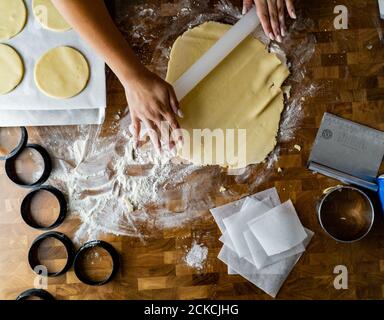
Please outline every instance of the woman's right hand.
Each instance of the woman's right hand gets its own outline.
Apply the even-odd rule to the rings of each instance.
[[[144,67],[136,74],[138,75],[123,82],[130,112],[132,121],[134,140],[139,141],[142,122],[146,127],[150,138],[155,148],[161,152],[161,136],[170,140],[164,140],[169,142],[171,150],[175,146],[175,142],[172,138],[172,131],[180,129],[177,116],[182,117],[183,115],[173,88],[171,85]],[[164,121],[169,125],[169,130],[164,131]],[[167,135],[167,137],[162,136]]]

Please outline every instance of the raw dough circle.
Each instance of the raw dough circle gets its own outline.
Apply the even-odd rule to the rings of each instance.
[[[4,44],[0,44],[0,95],[8,93],[14,89],[21,81],[23,77],[24,73],[24,67],[23,62],[21,58],[17,52],[11,47]]]
[[[281,115],[284,105],[283,93],[280,87],[289,74],[288,68],[273,54],[268,52],[263,44],[258,40],[250,36],[240,44],[179,103],[184,113],[184,118],[179,120],[181,127],[186,130],[190,138],[184,136],[184,145],[177,151],[180,157],[198,165],[219,165],[236,169],[240,169],[248,165],[262,162],[275,147],[277,134]],[[173,83],[211,47],[232,26],[213,22],[207,22],[186,32],[175,41],[171,51],[166,81]],[[203,130],[216,133],[223,143],[217,144],[216,134],[211,135],[213,142],[210,148]],[[196,129],[201,129],[197,133],[204,137],[200,141],[200,147],[195,146],[196,138],[193,138]],[[242,135],[246,129],[246,137]]]
[[[88,64],[84,56],[78,51],[70,47],[63,46],[52,49],[43,55],[36,64],[34,74],[37,87],[45,94],[53,98],[64,99],[72,97],[78,94],[86,87],[90,73]]]
[[[67,31],[71,29],[71,27],[62,16],[53,4],[51,0],[33,0],[32,3],[33,12],[36,19],[44,28],[53,31],[62,32]]]
[[[25,25],[27,17],[27,11],[23,0],[0,0],[0,41],[7,40],[13,37],[22,31]]]

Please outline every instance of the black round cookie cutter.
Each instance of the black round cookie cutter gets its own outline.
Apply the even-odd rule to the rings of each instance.
[[[27,145],[28,139],[28,135],[27,131],[25,127],[20,127],[20,140],[18,144],[9,154],[4,156],[0,156],[0,160],[8,160],[8,159],[13,157],[20,153],[25,147]]]
[[[65,197],[63,193],[57,189],[51,186],[42,186],[37,188],[36,188],[26,195],[22,202],[20,209],[21,215],[25,223],[31,227],[40,230],[50,230],[56,228],[62,224],[66,217],[67,211],[67,202]],[[41,191],[46,191],[52,194],[57,200],[59,204],[60,210],[59,214],[55,222],[48,226],[43,226],[38,224],[31,216],[31,203],[33,198]]]
[[[78,251],[74,259],[74,269],[75,273],[79,280],[88,285],[96,286],[100,286],[105,284],[109,282],[116,274],[120,264],[120,260],[119,255],[115,248],[110,244],[104,241],[96,240],[85,243]],[[98,281],[90,279],[83,271],[79,264],[80,258],[89,250],[96,247],[100,247],[108,252],[112,259],[112,269],[110,274],[104,279]]]
[[[37,256],[37,252],[40,245],[43,241],[49,238],[53,238],[59,240],[64,246],[67,252],[67,261],[64,267],[60,271],[54,272],[48,272],[47,277],[55,277],[63,274],[70,269],[73,263],[74,258],[75,254],[75,250],[72,241],[64,234],[59,232],[51,231],[39,236],[34,240],[29,251],[28,256],[28,260],[31,268],[36,272],[35,269],[37,266],[41,265],[39,260]]]
[[[20,150],[32,149],[38,152],[41,156],[43,160],[44,164],[44,169],[42,174],[40,178],[36,181],[32,183],[27,183],[21,179],[19,177],[16,171],[16,161],[20,152],[17,153],[13,156],[7,159],[5,163],[5,170],[7,175],[9,179],[19,186],[27,188],[32,188],[40,186],[45,182],[46,182],[50,175],[52,171],[52,162],[49,154],[46,149],[39,145],[35,144],[27,144]]]
[[[21,301],[29,299],[27,298],[35,297],[39,298],[42,300],[52,301],[56,299],[49,293],[49,292],[42,289],[30,289],[21,293],[16,299],[16,300]]]

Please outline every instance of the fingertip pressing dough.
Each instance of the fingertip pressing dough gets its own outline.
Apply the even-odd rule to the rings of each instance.
[[[16,88],[22,80],[24,73],[24,67],[23,62],[21,58],[17,52],[11,47],[4,44],[0,44],[0,95],[2,95],[10,92]]]
[[[71,29],[71,27],[62,16],[59,12],[54,5],[51,0],[33,0],[32,3],[33,12],[36,19],[44,28],[52,31],[63,32],[67,31]]]
[[[80,93],[86,86],[88,82],[90,74],[88,63],[84,56],[78,51],[70,47],[63,46],[52,49],[43,55],[36,64],[34,73],[36,86],[45,94],[53,98],[64,99],[72,97]]]
[[[215,156],[217,151],[222,154],[228,150],[217,150],[216,145],[211,148],[204,148],[204,142],[201,148],[193,148],[193,141],[182,146],[178,151],[179,156],[197,165],[220,165],[238,170],[248,165],[262,162],[274,148],[284,102],[283,92],[280,88],[282,84],[289,75],[289,69],[273,54],[268,52],[263,44],[258,40],[250,36],[239,45],[204,79],[179,103],[184,113],[184,118],[179,120],[181,126],[192,138],[194,129],[225,129],[242,129],[246,130],[245,145],[235,143],[232,152],[235,156],[239,150],[245,150],[245,161],[235,163],[227,159],[219,159]],[[215,22],[207,22],[186,32],[175,41],[171,51],[166,80],[172,84],[209,49],[232,26]],[[225,147],[230,142],[225,135]],[[238,141],[235,133],[234,140]]]
[[[27,11],[23,0],[0,0],[0,41],[7,40],[15,36],[22,31],[25,25],[27,17]]]

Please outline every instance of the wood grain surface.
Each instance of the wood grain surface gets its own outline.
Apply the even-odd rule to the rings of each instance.
[[[315,235],[306,252],[292,271],[278,295],[277,299],[382,299],[384,295],[384,231],[383,216],[378,211],[373,229],[365,239],[353,244],[340,244],[329,238],[321,229],[315,216],[315,207],[324,189],[338,183],[333,180],[313,174],[306,169],[306,163],[323,113],[327,111],[384,131],[384,42],[383,37],[384,23],[380,20],[376,0],[312,1],[296,1],[300,17],[313,20],[311,28],[302,30],[303,36],[312,36],[316,38],[315,51],[307,67],[306,82],[320,87],[313,96],[306,99],[303,105],[303,120],[298,124],[294,139],[280,144],[281,151],[274,171],[263,184],[254,187],[255,175],[251,175],[247,181],[239,185],[232,178],[220,177],[228,190],[236,190],[236,193],[217,193],[217,204],[225,203],[244,195],[275,186],[283,201],[292,198],[303,225],[314,231]],[[221,234],[208,211],[200,219],[185,227],[155,234],[144,243],[134,238],[104,235],[103,239],[109,241],[121,254],[122,265],[115,280],[103,287],[93,287],[82,284],[76,277],[72,269],[64,275],[56,278],[50,278],[48,290],[58,299],[270,299],[268,295],[239,276],[228,275],[226,266],[216,258],[221,246],[218,240]],[[0,171],[0,299],[14,299],[21,292],[33,286],[35,277],[27,262],[27,253],[32,241],[40,232],[32,229],[23,223],[19,211],[20,202],[27,191],[12,184],[7,178],[2,163]],[[113,134],[113,130],[108,129],[117,110],[124,110],[126,103],[123,89],[112,74],[108,72],[108,115],[104,126],[106,134]],[[209,248],[208,258],[202,271],[188,267],[183,260],[187,249],[191,246],[193,239],[197,239]],[[334,30],[334,6],[345,3],[349,10],[349,30]],[[333,272],[335,265],[345,265],[349,272],[349,289],[337,291],[332,284],[336,275]],[[58,268],[65,258],[65,252],[57,247],[41,258]],[[132,1],[132,6],[147,2],[163,8],[164,15],[171,14],[178,1],[150,1]],[[72,236],[80,224],[75,217],[71,217],[58,230]],[[111,262],[98,255],[102,261],[101,266],[107,267]],[[104,271],[102,267],[93,271],[99,275]],[[301,152],[294,148],[295,144],[302,146]],[[284,170],[280,173],[276,171],[278,167]],[[29,128],[33,140],[33,128]],[[233,2],[240,7],[240,1]],[[148,52],[155,48],[147,47]],[[206,179],[210,178],[208,169]]]

